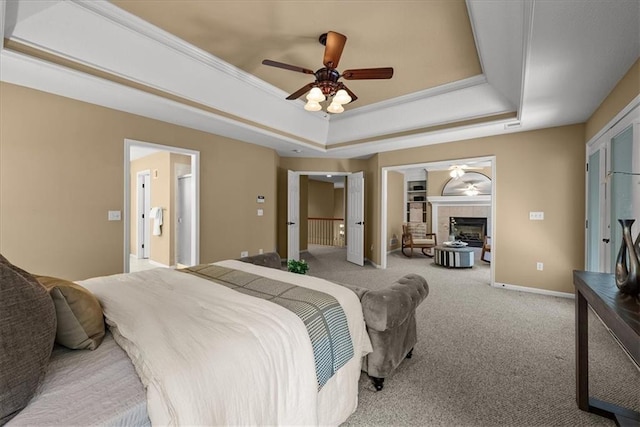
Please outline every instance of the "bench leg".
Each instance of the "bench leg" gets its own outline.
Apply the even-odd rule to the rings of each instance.
[[[382,378],[370,376],[371,379],[376,390],[377,391],[379,391],[383,389],[384,378]]]

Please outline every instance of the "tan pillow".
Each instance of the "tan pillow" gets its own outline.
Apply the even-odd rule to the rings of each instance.
[[[102,309],[98,300],[89,290],[75,283],[61,279],[45,276],[36,276],[37,280],[47,289],[54,302],[57,320],[56,342],[71,349],[85,349],[94,350],[100,345],[105,334],[105,329]]]

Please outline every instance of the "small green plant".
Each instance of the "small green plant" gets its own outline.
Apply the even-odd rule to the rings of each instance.
[[[299,260],[289,259],[287,265],[289,273],[290,272],[296,273],[299,274],[306,274],[309,268],[309,266],[305,260]]]

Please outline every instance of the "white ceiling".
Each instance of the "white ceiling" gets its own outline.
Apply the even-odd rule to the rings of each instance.
[[[471,0],[466,2],[482,74],[433,86],[423,90],[365,105],[335,116],[303,111],[301,101],[285,101],[290,89],[277,87],[105,1],[46,1],[10,0],[0,3],[0,28],[8,41],[0,54],[0,78],[5,81],[277,149],[280,156],[362,158],[378,152],[490,135],[585,122],[640,54],[640,3],[636,0],[560,0],[556,1],[502,0],[491,1]],[[375,27],[376,36],[398,41],[394,49],[406,55],[421,55],[421,50],[405,52],[402,43],[418,30],[415,24],[385,12],[389,25]],[[242,43],[243,31],[234,31],[236,46],[259,58],[281,59]],[[400,56],[393,56],[399,65],[364,56],[358,58],[359,66],[402,66]],[[362,49],[350,38],[342,57]],[[367,2],[367,13],[375,15],[384,2]],[[354,23],[353,30],[334,28],[348,35],[359,34]],[[275,11],[286,2],[269,2]],[[415,2],[396,1],[398,8]],[[312,64],[293,62],[289,63],[314,68]],[[274,34],[282,34],[282,28],[274,27]],[[306,3],[316,6],[321,2],[311,1]],[[184,0],[185,8],[194,1]],[[252,13],[248,2],[246,14]],[[359,2],[341,1],[345,5]]]

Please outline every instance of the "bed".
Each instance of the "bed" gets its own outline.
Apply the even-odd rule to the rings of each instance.
[[[100,300],[110,332],[96,350],[69,350],[59,347],[54,350],[44,381],[27,407],[10,421],[8,425],[75,424],[126,425],[293,425],[338,425],[347,419],[356,408],[362,357],[371,351],[359,299],[350,289],[318,278],[295,274],[232,260],[213,263],[213,270],[242,283],[241,289],[207,280],[197,272],[188,273],[162,268],[135,273],[93,278],[78,283],[93,293]],[[310,323],[286,307],[289,298],[279,305],[270,300],[255,297],[262,282],[268,282],[277,289],[302,289],[314,292],[313,301],[321,294],[334,298],[340,305],[330,309],[331,316],[343,311],[347,341],[352,348],[348,358],[334,355],[330,361],[319,360],[317,350],[326,339],[317,334],[316,323]],[[320,374],[322,365],[336,368],[330,375]]]

